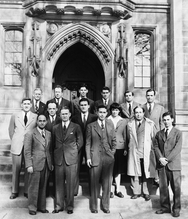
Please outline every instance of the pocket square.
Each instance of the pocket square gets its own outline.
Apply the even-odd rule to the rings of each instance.
[[[72,134],[73,134],[73,132],[69,133]]]

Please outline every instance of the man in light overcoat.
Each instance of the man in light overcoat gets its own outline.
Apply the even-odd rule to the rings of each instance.
[[[131,186],[133,191],[133,195],[130,199],[136,199],[142,195],[148,202],[150,199],[148,187],[149,187],[149,178],[154,178],[155,174],[155,162],[153,162],[154,158],[154,153],[152,141],[154,136],[155,131],[154,122],[144,117],[144,109],[138,105],[134,110],[134,119],[128,122],[127,128],[128,144],[128,168],[127,173],[131,178]]]

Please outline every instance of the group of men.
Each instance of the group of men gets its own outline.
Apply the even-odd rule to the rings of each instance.
[[[101,208],[104,213],[110,213],[110,196],[112,181],[112,177],[114,162],[114,156],[116,149],[116,132],[112,123],[106,119],[110,114],[110,106],[113,102],[110,98],[111,93],[109,87],[103,87],[101,91],[102,98],[95,102],[87,97],[88,90],[86,85],[82,85],[79,90],[80,96],[72,101],[69,101],[63,98],[63,91],[62,87],[58,85],[54,90],[55,97],[44,104],[41,101],[42,90],[39,88],[34,89],[33,100],[24,97],[21,104],[22,111],[12,115],[9,127],[9,133],[12,141],[11,148],[13,166],[12,193],[9,199],[14,199],[18,196],[19,190],[19,178],[22,161],[25,160],[25,185],[24,194],[28,199],[28,207],[30,215],[35,215],[37,211],[44,213],[48,213],[46,206],[46,189],[50,172],[53,171],[52,177],[54,185],[55,201],[55,207],[53,213],[58,213],[65,209],[65,202],[68,215],[72,214],[74,206],[74,198],[78,193],[80,167],[84,158],[87,165],[89,174],[90,207],[91,213],[98,213],[99,182],[101,182],[102,188]],[[155,212],[158,214],[171,213],[175,217],[180,216],[181,200],[180,202],[181,188],[181,153],[182,139],[181,132],[173,126],[173,115],[169,112],[165,112],[164,107],[155,102],[156,91],[150,88],[146,93],[147,102],[143,105],[139,104],[134,101],[134,93],[130,91],[125,91],[125,101],[121,105],[121,116],[128,121],[126,128],[127,138],[125,145],[125,149],[127,156],[127,164],[122,163],[122,165],[127,165],[127,174],[131,179],[131,187],[133,191],[132,199],[136,199],[142,196],[146,201],[150,200],[148,187],[151,177],[159,185],[160,193],[161,209]],[[168,187],[170,182],[174,196],[174,203],[171,211]]]

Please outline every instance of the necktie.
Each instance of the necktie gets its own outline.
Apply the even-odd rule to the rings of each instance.
[[[36,100],[35,107],[35,112],[37,112],[39,108],[38,105],[38,100]]]
[[[165,134],[166,140],[168,136],[168,129],[166,129]]]
[[[64,123],[63,130],[66,131],[66,123]]]
[[[141,125],[141,122],[138,123],[138,129]]]
[[[102,120],[101,123],[101,129],[104,130],[104,124]]]
[[[151,115],[152,108],[151,107],[151,103],[149,103],[149,107],[148,110]]]
[[[105,100],[104,103],[105,106],[107,106],[107,100]]]
[[[86,115],[84,113],[83,120],[84,128],[86,125]]]
[[[27,116],[27,112],[25,112],[24,121],[25,125],[26,125],[28,120]]]
[[[56,115],[52,115],[51,117],[52,119],[52,124],[55,120],[54,116]]]
[[[129,102],[129,110],[128,108],[129,112],[129,114],[130,116],[132,112],[131,105]]]
[[[45,140],[45,132],[43,128],[42,132],[42,136]]]

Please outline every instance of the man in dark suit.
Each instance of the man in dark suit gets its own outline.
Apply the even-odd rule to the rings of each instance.
[[[165,128],[157,133],[155,139],[154,144],[154,148],[157,158],[159,173],[159,181],[160,197],[161,209],[156,211],[156,214],[171,213],[171,206],[169,192],[168,188],[169,182],[173,193],[173,197],[172,216],[175,217],[180,217],[181,201],[181,159],[182,139],[182,135],[181,131],[175,128],[172,124],[174,120],[171,112],[167,112],[162,115]]]
[[[40,88],[36,88],[33,93],[33,97],[32,102],[31,112],[38,114],[40,114],[44,113],[45,105],[41,100],[42,90]]]
[[[43,213],[49,213],[46,207],[46,188],[47,182],[49,175],[49,171],[53,169],[52,164],[51,155],[52,157],[51,144],[51,133],[44,128],[46,124],[46,119],[45,115],[40,114],[37,118],[37,127],[32,130],[25,135],[24,146],[25,166],[29,174],[28,191],[28,204],[29,214],[36,215],[37,210]]]
[[[57,109],[58,107],[57,114],[58,115],[60,115],[60,110],[61,112],[62,107],[67,106],[71,111],[72,113],[72,105],[71,101],[68,100],[63,98],[63,88],[59,85],[57,85],[54,90],[54,93],[55,97],[53,99],[49,100],[46,102],[45,111],[46,113],[47,109],[48,103],[52,101],[56,103],[57,103]]]
[[[36,121],[37,115],[33,113],[30,111],[31,107],[31,99],[29,98],[23,98],[22,101],[21,106],[22,110],[21,111],[17,113],[12,115],[11,118],[9,126],[9,135],[11,140],[11,144],[12,164],[12,170],[13,174],[12,179],[12,193],[10,197],[10,199],[14,199],[18,196],[19,190],[19,181],[20,177],[19,177],[22,164],[22,162],[24,159],[24,155],[23,151],[24,145],[24,137],[27,132],[33,129],[36,125]],[[25,171],[24,190],[24,196],[27,197],[28,183],[28,176],[27,171]]]
[[[56,103],[53,101],[49,101],[47,107],[47,113],[46,118],[47,116],[47,122],[45,128],[47,130],[51,132],[52,132],[53,126],[57,125],[58,124],[62,121],[60,117],[57,114],[58,109],[57,107],[57,103]]]
[[[53,127],[53,144],[54,148],[53,152],[54,154],[55,176],[55,186],[56,190],[55,195],[55,208],[53,213],[57,213],[64,210],[64,206],[65,196],[66,194],[67,208],[67,213],[72,215],[74,204],[74,195],[75,181],[77,172],[78,160],[78,154],[80,150],[83,145],[83,138],[81,129],[79,125],[69,121],[71,115],[70,111],[67,107],[63,107],[60,113],[61,118],[63,122]],[[65,190],[65,181],[66,183],[66,193]]]
[[[92,123],[87,126],[86,141],[86,150],[87,164],[90,169],[91,189],[90,209],[92,213],[98,213],[98,201],[99,181],[101,178],[102,184],[102,191],[101,206],[104,213],[110,213],[109,207],[111,187],[112,180],[112,176],[114,161],[114,156],[116,148],[116,141],[115,132],[113,124],[109,121],[105,119],[107,115],[107,107],[103,105],[97,107],[98,120]]]
[[[86,128],[88,124],[93,122],[97,120],[98,116],[90,113],[89,112],[90,105],[88,104],[90,103],[88,99],[87,98],[83,98],[79,100],[80,113],[72,117],[71,121],[75,123],[80,125],[82,132],[83,136],[84,144],[82,148],[79,153],[78,166],[77,176],[75,190],[75,195],[79,194],[78,193],[79,185],[79,179],[80,165],[82,165],[83,157],[86,159],[85,149],[86,139]]]
[[[125,100],[126,101],[121,104],[120,105],[122,109],[122,114],[121,114],[123,118],[133,119],[132,118],[134,117],[134,113],[133,110],[135,107],[141,105],[133,100],[134,98],[134,93],[128,90],[124,93]]]
[[[72,101],[74,109],[74,115],[79,114],[81,112],[79,102],[82,98],[87,98],[89,101],[89,111],[90,113],[94,113],[94,101],[88,98],[87,97],[88,89],[86,84],[82,84],[79,89],[79,94],[80,96],[76,98]]]
[[[62,122],[61,118],[57,115],[57,109],[58,111],[57,105],[58,104],[53,101],[49,101],[48,104],[47,109],[47,113],[46,118],[47,116],[47,120],[46,124],[45,129],[51,132],[52,134],[52,130],[54,126]],[[48,197],[51,194],[53,197],[55,193],[55,174],[54,170],[50,172],[50,174],[47,184],[46,192]],[[50,190],[50,184],[52,184],[53,185]]]
[[[111,93],[110,88],[105,86],[105,87],[102,88],[101,93],[102,98],[96,101],[95,104],[95,113],[97,113],[97,109],[99,105],[103,105],[106,106],[107,110],[107,116],[111,115],[110,114],[110,106],[112,103],[111,98],[110,100],[110,95]]]

